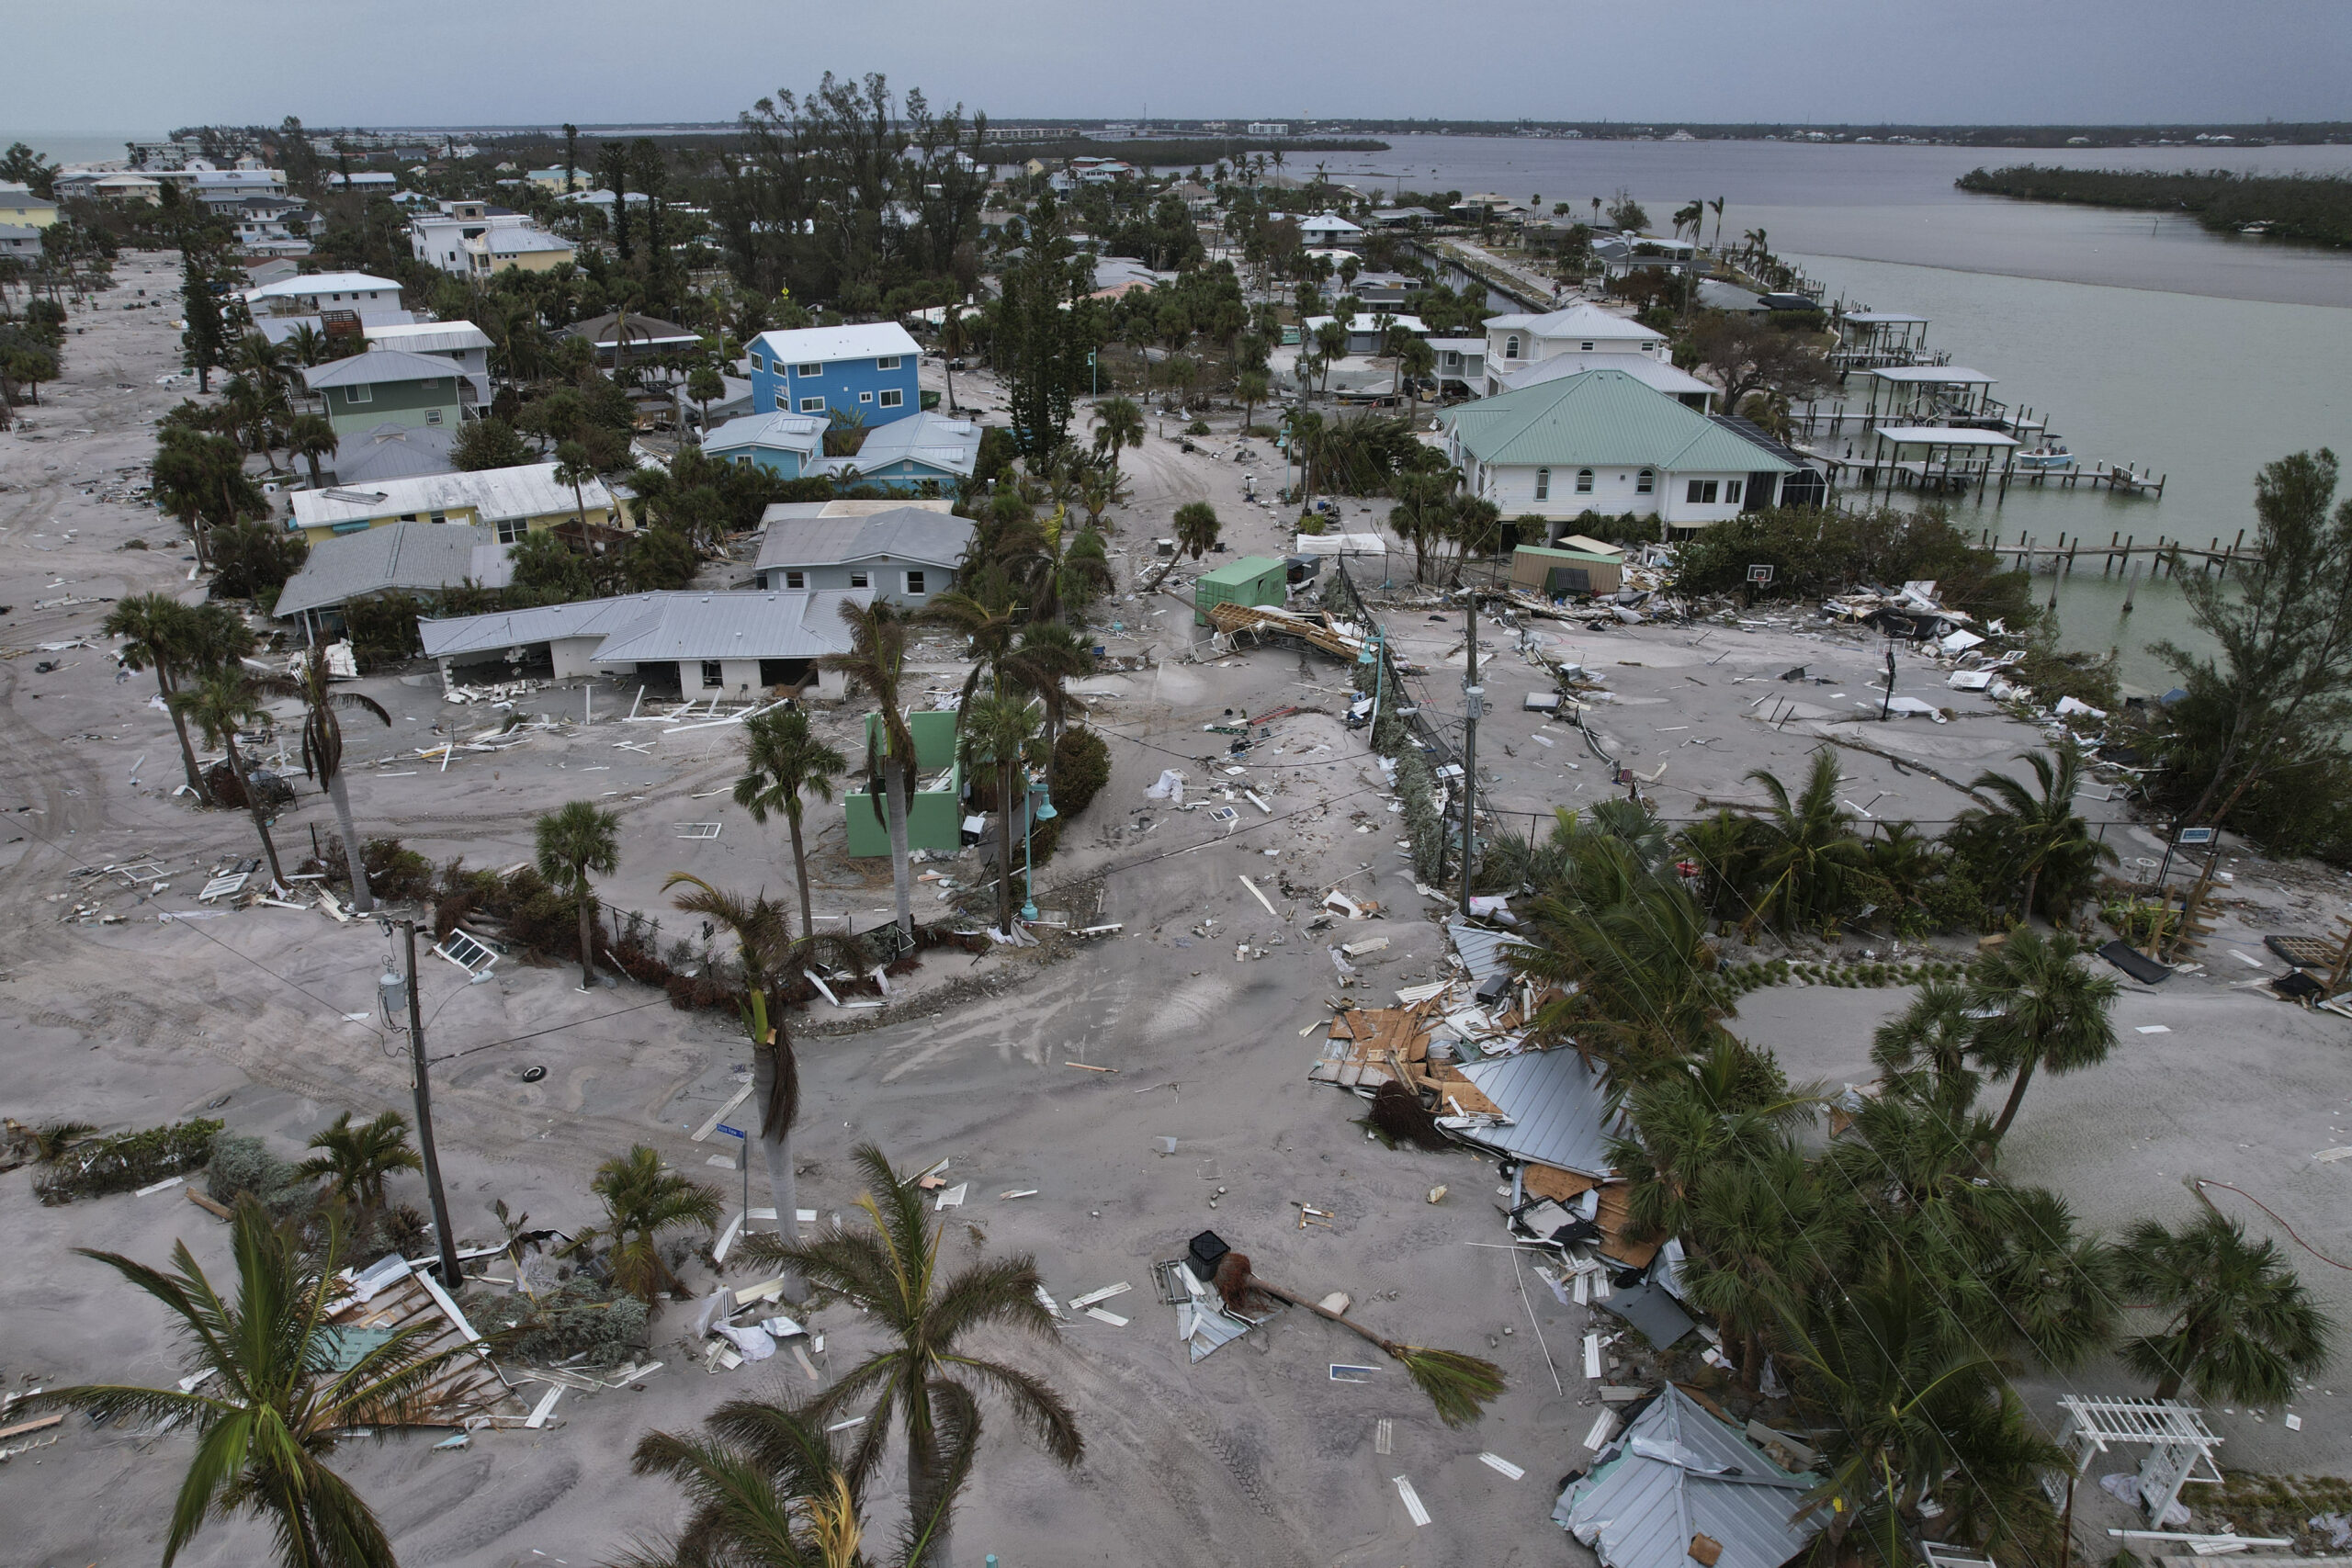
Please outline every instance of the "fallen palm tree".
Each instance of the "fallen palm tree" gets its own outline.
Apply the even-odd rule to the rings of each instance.
[[[1403,1364],[1416,1383],[1430,1397],[1440,1417],[1449,1426],[1461,1427],[1479,1420],[1486,1404],[1500,1393],[1505,1385],[1502,1371],[1491,1361],[1461,1353],[1414,1346],[1385,1339],[1337,1312],[1256,1278],[1246,1255],[1228,1250],[1218,1261],[1213,1282],[1229,1313],[1247,1314],[1253,1292],[1304,1308],[1354,1333]]]

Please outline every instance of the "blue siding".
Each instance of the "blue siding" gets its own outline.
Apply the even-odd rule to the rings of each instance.
[[[762,363],[752,374],[754,411],[824,414],[839,410],[852,413],[871,428],[919,412],[920,398],[915,355],[898,355],[896,368],[884,370],[881,360],[867,358],[831,361],[820,366],[817,375],[804,377],[798,365],[786,365],[782,375],[767,361],[765,344],[754,343]],[[821,409],[803,409],[803,402],[813,398],[824,400]],[[887,406],[884,396],[888,391],[899,394],[897,406]]]
[[[801,455],[794,450],[760,446],[729,450],[726,455],[727,460],[736,462],[748,461],[787,479],[802,477]]]

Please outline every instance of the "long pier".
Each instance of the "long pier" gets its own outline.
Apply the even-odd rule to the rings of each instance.
[[[2159,535],[2150,546],[2138,546],[2135,536],[2114,531],[2107,546],[2061,533],[2053,544],[2042,544],[2023,531],[2016,542],[2004,543],[1990,530],[1981,531],[1979,548],[2015,560],[2030,572],[2045,569],[2054,575],[2071,575],[2081,557],[2099,562],[2102,578],[2127,569],[2135,578],[2140,557],[2148,560],[2150,581],[2165,575],[2178,577],[2185,563],[2194,563],[2196,569],[2225,576],[2233,566],[2260,565],[2260,554],[2245,547],[2245,531],[2242,528],[2227,545],[2216,536],[2203,548]]]

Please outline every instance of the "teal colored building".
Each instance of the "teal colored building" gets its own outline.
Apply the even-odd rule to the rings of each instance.
[[[961,847],[962,784],[957,758],[957,713],[946,711],[923,711],[905,716],[916,745],[917,776],[908,818],[909,848],[954,851]],[[879,795],[867,793],[861,781],[843,799],[848,853],[854,857],[888,856],[891,847]],[[869,744],[876,740],[880,715],[868,715],[867,730]]]
[[[451,359],[392,349],[376,349],[304,369],[307,388],[324,400],[326,416],[338,435],[362,435],[386,423],[411,427],[456,428],[477,401],[473,383]]]
[[[1286,602],[1286,570],[1283,562],[1270,558],[1241,557],[1199,578],[1194,593],[1196,625],[1209,626],[1208,609],[1216,603],[1233,603],[1251,606],[1263,605],[1283,606]]]

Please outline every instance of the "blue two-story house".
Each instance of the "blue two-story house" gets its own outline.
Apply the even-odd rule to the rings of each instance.
[[[836,412],[871,428],[915,414],[921,406],[916,367],[920,345],[896,321],[763,333],[747,349],[755,411],[831,419]]]

